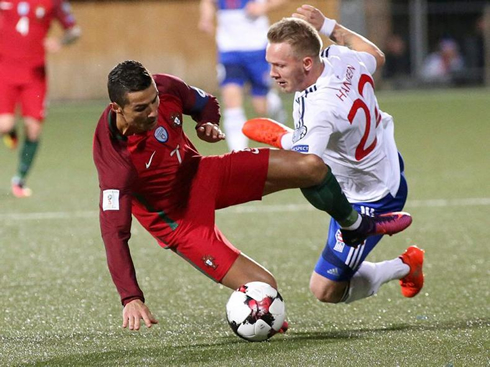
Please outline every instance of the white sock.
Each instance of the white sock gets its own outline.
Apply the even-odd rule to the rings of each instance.
[[[344,300],[345,303],[350,303],[365,298],[369,297],[377,293],[381,285],[389,281],[402,278],[409,273],[409,266],[403,263],[399,257],[395,259],[376,263],[367,262],[363,262],[358,270],[351,279],[348,292]]]
[[[226,137],[226,141],[230,150],[240,150],[244,149],[248,147],[248,139],[242,132],[242,128],[246,120],[246,116],[243,108],[237,107],[237,108],[224,109],[224,121],[223,125],[225,130]]]

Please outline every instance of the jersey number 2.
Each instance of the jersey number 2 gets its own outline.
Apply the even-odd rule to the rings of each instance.
[[[376,146],[377,142],[376,136],[374,140],[367,148],[366,143],[370,133],[372,121],[371,120],[371,112],[366,104],[363,99],[359,98],[354,101],[347,118],[352,125],[357,114],[360,109],[364,112],[366,124],[366,128],[359,144],[356,149],[355,156],[356,160],[360,161],[370,153],[371,153]],[[358,90],[360,95],[363,96],[364,87],[368,82],[374,88],[374,82],[371,76],[366,74],[362,74],[359,81]],[[381,118],[380,114],[377,108],[375,107],[374,113],[376,120],[376,124],[375,128],[379,125]]]

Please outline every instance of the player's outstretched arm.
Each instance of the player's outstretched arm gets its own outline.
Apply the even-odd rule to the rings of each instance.
[[[337,23],[335,20],[327,18],[320,10],[310,5],[302,5],[293,16],[294,17],[302,19],[310,23],[321,33],[329,37],[334,42],[339,45],[345,46],[353,50],[361,52],[367,52],[376,58],[377,69],[381,68],[385,62],[385,58],[384,54],[376,45],[366,38],[359,34]]]
[[[158,324],[158,322],[151,313],[148,307],[139,299],[134,299],[136,300],[131,301],[125,305],[122,316],[123,318],[123,322],[122,327],[124,328],[128,327],[130,331],[131,329],[136,331],[140,329],[140,322],[142,318],[146,326],[149,328],[154,324]]]

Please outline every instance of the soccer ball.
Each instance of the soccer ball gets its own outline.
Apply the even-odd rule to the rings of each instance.
[[[267,283],[255,281],[243,285],[232,293],[226,305],[227,320],[233,331],[240,337],[249,341],[263,341],[268,339],[278,332],[282,327],[286,317],[284,301],[280,294],[272,287]]]

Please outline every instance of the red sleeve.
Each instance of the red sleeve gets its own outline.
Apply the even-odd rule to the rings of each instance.
[[[54,16],[60,23],[65,30],[73,27],[77,24],[73,15],[71,4],[67,1],[61,0],[57,0],[55,3],[54,12]]]
[[[110,137],[107,120],[102,117],[95,134],[93,150],[94,160],[98,173],[100,191],[100,223],[102,238],[105,246],[108,266],[114,283],[120,295],[123,305],[134,299],[141,299],[144,303],[144,296],[138,284],[135,270],[128,243],[131,235],[131,224],[132,220],[131,209],[132,203],[131,186],[134,175],[134,168],[124,154],[127,154],[122,143]]]
[[[178,96],[183,104],[183,113],[189,115],[200,125],[207,122],[218,124],[221,116],[219,103],[216,97],[198,88],[188,85],[180,79],[174,76],[166,74],[156,74],[154,77],[160,93],[170,93]]]

